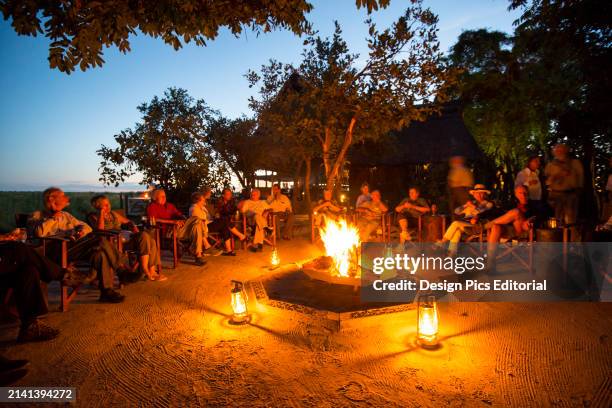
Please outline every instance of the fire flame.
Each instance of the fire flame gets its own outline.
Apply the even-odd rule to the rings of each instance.
[[[351,264],[351,260],[360,244],[359,232],[357,228],[348,224],[344,219],[337,221],[327,219],[324,226],[321,230],[320,235],[326,251],[326,255],[333,258],[336,270],[338,275],[348,277]]]
[[[270,261],[272,266],[277,266],[280,264],[280,260],[277,249],[275,247],[272,252]]]

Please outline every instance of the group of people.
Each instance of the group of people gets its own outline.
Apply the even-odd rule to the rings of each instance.
[[[192,193],[188,215],[184,214],[168,201],[164,189],[154,190],[146,212],[148,225],[140,228],[119,212],[112,210],[109,198],[101,194],[91,198],[92,211],[84,223],[65,210],[70,203],[69,197],[59,188],[49,188],[43,192],[43,210],[34,213],[29,221],[31,235],[38,238],[59,237],[69,240],[67,257],[70,262],[86,261],[90,271],[75,268],[72,263],[63,268],[61,245],[52,241],[43,254],[9,234],[0,238],[0,282],[2,288],[12,287],[21,320],[19,341],[45,340],[57,336],[58,331],[42,324],[37,318],[48,311],[40,283],[61,280],[68,286],[77,286],[85,282],[98,280],[101,302],[120,303],[125,298],[114,286],[115,276],[125,282],[140,280],[163,281],[168,278],[161,273],[160,243],[156,241],[157,233],[163,239],[173,232],[194,256],[196,265],[206,265],[205,256],[235,256],[233,240],[243,241],[248,238],[242,228],[242,213],[251,227],[252,237],[249,249],[254,252],[262,251],[264,240],[275,224],[269,222],[272,218],[284,223],[282,238],[291,239],[294,214],[290,200],[276,183],[264,201],[258,188],[252,189],[248,198],[236,203],[231,189],[224,189],[220,198],[214,205],[209,204],[211,189]],[[453,220],[439,241],[447,244],[452,255],[463,235],[478,227],[488,230],[489,249],[493,250],[503,235],[519,236],[529,230],[535,218],[543,214],[548,203],[556,218],[570,224],[576,221],[579,192],[583,185],[583,168],[578,160],[570,158],[567,146],[560,144],[553,148],[554,159],[545,166],[544,175],[545,189],[541,181],[539,157],[532,157],[516,177],[515,188],[516,206],[507,212],[500,212],[489,198],[491,192],[482,184],[474,184],[473,175],[461,158],[451,158],[448,180]],[[373,233],[380,228],[383,217],[389,210],[378,191],[364,184],[355,204],[356,222],[362,241],[368,241]],[[411,186],[407,195],[394,209],[402,243],[413,239],[411,233],[418,225],[420,215],[436,214],[437,207],[422,197],[418,187]],[[339,219],[348,211],[333,199],[333,193],[327,190],[313,208],[313,223],[321,226],[325,219]],[[119,237],[133,256],[128,256],[110,236],[121,230]],[[177,227],[170,229],[169,219]]]
[[[211,197],[211,189],[193,193],[187,217],[169,201],[163,188],[154,190],[146,212],[147,223],[140,228],[120,212],[113,210],[107,196],[100,194],[91,199],[92,212],[87,216],[87,222],[78,219],[66,210],[70,203],[69,197],[59,188],[51,187],[43,192],[43,209],[32,214],[28,221],[29,238],[45,239],[44,251],[23,242],[24,238],[18,232],[0,235],[0,289],[12,289],[20,319],[19,342],[47,340],[56,337],[60,331],[44,324],[38,317],[48,313],[46,298],[40,282],[60,281],[66,286],[75,288],[83,284],[97,281],[100,292],[99,301],[105,303],[121,303],[126,297],[115,288],[115,278],[124,283],[146,279],[152,281],[164,281],[168,279],[161,271],[160,243],[156,240],[158,232],[163,241],[172,232],[168,220],[176,225],[177,238],[194,256],[196,265],[206,265],[205,256],[234,256],[232,236],[242,242],[248,237],[237,226],[237,216],[244,214],[253,231],[251,251],[261,251],[265,233],[268,229],[268,214],[273,214],[285,223],[282,237],[290,240],[294,217],[290,200],[276,184],[267,200],[260,200],[260,190],[253,189],[249,198],[236,204],[231,189],[224,189],[220,198],[212,208],[208,203]],[[74,267],[79,262],[86,263],[89,268],[81,269]],[[69,264],[62,268],[62,259],[67,259]],[[63,253],[62,244],[67,243],[67,253]],[[223,250],[215,249],[220,239]],[[214,233],[218,237],[211,243]]]
[[[448,243],[448,250],[451,255],[456,253],[457,245],[464,236],[480,228],[489,231],[486,235],[490,252],[494,251],[497,243],[504,237],[523,237],[535,222],[543,220],[550,215],[566,225],[570,226],[576,223],[578,211],[579,194],[584,182],[584,171],[580,161],[570,157],[568,145],[558,144],[552,148],[553,158],[546,166],[543,174],[540,173],[541,159],[537,156],[529,157],[525,167],[516,176],[514,193],[516,206],[509,211],[504,212],[489,199],[491,192],[484,184],[476,183],[472,172],[466,165],[463,157],[452,157],[449,162],[450,170],[448,175],[449,199],[449,207],[452,213],[453,220],[438,242],[442,244]],[[371,191],[368,184],[364,183],[355,204],[356,222],[362,241],[370,240],[372,232],[381,228],[383,216],[389,212],[387,205],[381,200],[381,193],[377,190]],[[402,243],[412,240],[411,232],[417,230],[420,216],[437,213],[437,206],[422,197],[418,187],[413,186],[408,189],[408,196],[399,203],[394,209]],[[330,191],[324,191],[322,200],[313,208],[315,225],[321,225],[323,217],[334,219],[345,213],[345,209],[332,200]]]

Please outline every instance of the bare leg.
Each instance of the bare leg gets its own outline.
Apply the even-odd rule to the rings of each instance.
[[[232,227],[231,229],[230,227],[230,232],[239,238],[240,241],[244,240],[246,236],[239,231],[236,227]]]

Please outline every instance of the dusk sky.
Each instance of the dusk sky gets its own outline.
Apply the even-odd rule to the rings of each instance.
[[[271,58],[284,62],[298,62],[304,40],[287,31],[277,31],[257,36],[248,32],[237,38],[225,32],[206,47],[189,45],[178,51],[158,40],[141,35],[130,39],[132,52],[124,55],[114,49],[106,50],[104,67],[67,75],[48,67],[48,40],[44,38],[18,37],[6,20],[0,23],[0,81],[3,90],[0,114],[0,190],[40,190],[54,184],[71,191],[89,191],[102,186],[98,181],[99,159],[95,152],[102,144],[113,145],[113,135],[139,121],[137,105],[163,93],[170,86],[185,88],[194,98],[202,98],[212,107],[231,117],[249,114],[248,99],[253,93],[243,75],[250,69],[257,69]],[[464,29],[487,28],[510,32],[519,12],[507,12],[508,0],[470,0],[466,1],[428,0],[424,2],[439,16],[439,37],[443,50],[447,51]],[[333,20],[339,21],[352,52],[366,54],[366,27],[362,22],[366,16],[365,11],[356,9],[354,0],[312,1],[314,9],[308,19],[323,36],[333,32]],[[386,27],[401,14],[409,1],[392,0],[390,8],[374,13],[374,20],[382,27]]]

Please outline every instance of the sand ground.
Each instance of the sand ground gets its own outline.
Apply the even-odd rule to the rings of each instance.
[[[372,406],[430,407],[439,406],[582,406],[612,407],[612,303],[458,303],[440,304],[442,348],[433,352],[414,347],[416,311],[366,318],[334,332],[300,314],[263,305],[252,306],[253,324],[236,328],[226,323],[231,310],[229,300],[230,279],[249,280],[268,273],[269,248],[255,255],[241,250],[236,258],[214,257],[205,268],[183,263],[177,270],[167,269],[168,282],[140,282],[123,288],[127,298],[122,305],[99,305],[95,289],[79,295],[67,313],[51,312],[45,320],[62,330],[61,337],[46,343],[15,345],[16,326],[3,326],[0,352],[9,357],[30,359],[30,373],[17,386],[70,386],[78,389],[77,406],[90,407],[160,406],[293,406],[316,407]],[[278,245],[283,263],[311,257],[317,250],[303,238]]]

